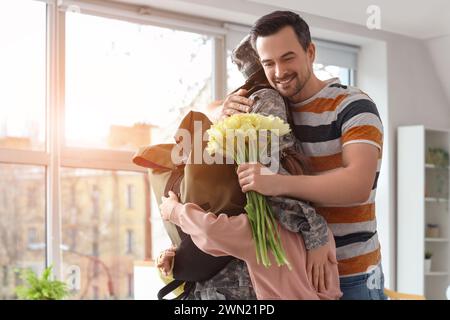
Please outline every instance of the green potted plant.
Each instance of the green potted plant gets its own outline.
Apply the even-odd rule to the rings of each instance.
[[[40,278],[30,269],[25,269],[21,271],[21,278],[27,283],[24,285],[16,287],[15,291],[19,299],[28,300],[61,300],[65,298],[69,295],[69,291],[65,282],[51,279],[52,271],[52,266],[45,269]]]
[[[429,147],[428,150],[427,154],[426,161],[428,164],[432,164],[440,168],[444,168],[448,167],[449,163],[449,153],[445,150],[441,148],[433,148]]]
[[[431,253],[433,252],[427,251],[425,253],[425,265],[424,263],[425,272],[427,273],[431,271],[431,259],[433,254]]]
[[[434,148],[430,147],[427,151],[426,158],[426,163],[433,165],[437,168],[443,170],[447,170],[449,163],[449,152],[442,148]],[[439,171],[435,173],[436,177],[436,190],[435,188],[437,198],[439,201],[439,198],[448,198],[448,192],[446,187],[447,173]]]

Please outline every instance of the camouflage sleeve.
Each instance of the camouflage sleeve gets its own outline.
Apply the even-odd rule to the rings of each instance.
[[[326,221],[321,215],[317,214],[313,207],[303,201],[290,198],[280,197],[268,197],[268,200],[271,207],[276,218],[284,228],[293,232],[300,232],[304,240],[307,251],[325,245],[328,241],[328,231]]]
[[[210,279],[202,282],[197,282],[193,293],[190,297],[191,300],[257,300],[256,295],[253,288],[247,266],[244,261],[238,259],[234,259],[228,264],[222,270]]]
[[[287,113],[288,111],[284,101],[280,94],[274,89],[262,89],[252,94],[249,98],[255,101],[255,102],[252,108],[252,113],[255,113],[267,116],[270,115],[275,116],[280,118],[286,122],[288,122]],[[295,136],[291,133],[281,137],[279,146],[281,151],[294,145],[295,141]]]
[[[287,110],[283,99],[277,91],[273,89],[268,88],[259,90],[252,94],[249,98],[255,101],[255,102],[252,108],[252,112],[268,116],[269,115],[277,116],[286,121],[287,121]]]

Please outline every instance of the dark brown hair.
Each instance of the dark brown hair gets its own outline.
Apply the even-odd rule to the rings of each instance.
[[[252,45],[256,50],[256,41],[258,37],[263,37],[272,35],[276,33],[283,28],[287,26],[291,26],[294,30],[297,36],[299,42],[305,51],[306,51],[309,46],[311,42],[311,38],[308,24],[297,14],[293,12],[289,11],[275,11],[258,19],[253,26],[250,32]]]

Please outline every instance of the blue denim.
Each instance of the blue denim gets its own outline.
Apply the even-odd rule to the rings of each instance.
[[[384,275],[382,269],[380,264],[370,272],[365,274],[347,277],[340,277],[340,287],[343,294],[340,300],[386,300],[387,298],[384,293]]]

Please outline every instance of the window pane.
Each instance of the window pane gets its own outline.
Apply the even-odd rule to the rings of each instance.
[[[212,101],[212,83],[211,79],[212,65],[212,39],[204,35],[179,31],[75,13],[67,13],[66,26],[66,145],[134,150],[139,146],[150,143],[150,128],[154,126],[152,143],[165,141],[171,139],[176,127],[184,114],[193,109],[202,110]]]
[[[151,241],[147,240],[150,235],[150,222],[148,178],[145,174],[117,171],[62,168],[62,234],[63,266],[67,282],[74,289],[72,299],[125,299],[132,298],[132,289],[133,261],[143,259],[151,254]],[[129,189],[133,189],[133,207],[129,209],[127,195]]]
[[[343,85],[354,85],[353,80],[351,77],[352,70],[347,68],[336,66],[330,65],[326,65],[315,63],[313,65],[315,75],[321,80],[325,80],[338,77]]]
[[[13,1],[1,1],[0,6],[0,42],[1,46],[0,55],[0,86],[1,90],[0,99],[0,148],[11,148],[43,150],[45,146],[45,114],[46,60],[45,55],[46,49],[46,6],[43,2],[27,0],[17,0]]]
[[[14,288],[22,283],[16,269],[30,268],[39,274],[43,271],[45,264],[45,241],[46,237],[45,230],[45,171],[43,167],[7,164],[0,164],[0,299],[15,299]]]

